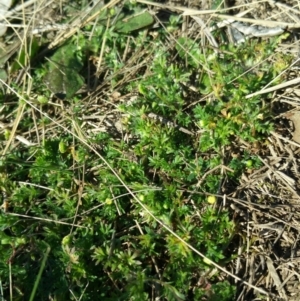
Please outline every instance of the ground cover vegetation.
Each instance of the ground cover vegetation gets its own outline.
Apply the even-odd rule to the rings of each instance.
[[[134,19],[136,15],[143,14],[146,6],[127,1],[103,10],[99,17],[77,30],[72,36],[47,52],[45,46],[51,42],[46,34],[26,36],[20,50],[6,61],[9,66],[7,86],[3,82],[1,94],[1,118],[9,125],[1,130],[2,152],[0,166],[0,181],[3,203],[0,219],[0,285],[2,300],[234,300],[237,294],[235,280],[213,266],[230,267],[238,255],[237,237],[242,236],[233,213],[221,197],[234,191],[242,174],[250,174],[262,165],[258,156],[266,147],[268,134],[275,128],[270,94],[246,98],[247,95],[263,89],[270,81],[277,85],[285,79],[282,73],[291,63],[291,56],[274,51],[288,35],[264,39],[251,39],[240,45],[222,43],[217,51],[210,46],[201,46],[201,37],[180,34],[183,17],[171,12],[162,22],[147,14],[142,19]],[[63,3],[63,22],[71,24],[70,17],[82,10],[79,3],[71,6]],[[124,30],[124,18],[135,20]],[[216,39],[221,41],[222,28],[214,33]],[[204,257],[194,252],[189,245],[199,251]]]

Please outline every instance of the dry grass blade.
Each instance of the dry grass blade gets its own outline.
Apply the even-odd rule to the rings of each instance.
[[[206,26],[202,19],[201,18],[196,16],[192,16],[193,19],[200,25],[204,32],[208,40],[211,44],[213,47],[218,48],[218,44],[215,39],[212,35],[210,30],[206,28]]]
[[[252,24],[260,25],[268,27],[275,27],[279,26],[285,28],[283,27],[287,27],[289,29],[293,29],[300,28],[300,24],[297,24],[285,22],[272,21],[264,20],[260,20],[249,18],[240,17],[236,16],[225,15],[217,14],[212,14],[212,16],[218,18],[228,20],[232,20],[244,22]]]
[[[265,90],[258,91],[254,93],[247,95],[246,98],[250,98],[259,95],[272,92],[278,90],[283,89],[290,86],[295,85],[299,83],[300,83],[300,78],[295,78],[297,79],[293,79],[269,88],[263,89]]]
[[[159,4],[154,2],[143,0],[139,0],[136,2],[138,2],[150,5],[157,7],[165,8],[183,12],[183,16],[204,15],[210,15],[213,17],[226,20],[231,20],[245,22],[252,24],[260,25],[268,27],[278,27],[276,26],[286,27],[290,29],[293,29],[300,28],[300,24],[296,23],[282,22],[267,20],[261,20],[249,18],[246,18],[238,16],[234,16],[222,14],[220,14],[220,13],[229,9],[217,10],[199,10],[191,9],[184,7],[171,6],[167,5]]]
[[[83,12],[83,16],[81,16],[75,20],[71,25],[70,23],[70,28],[67,32],[63,32],[58,35],[53,42],[50,43],[49,48],[50,49],[62,43],[74,34],[76,31],[90,22],[94,20],[106,9],[111,8],[117,5],[120,1],[121,0],[112,0],[104,6],[91,16],[88,16],[88,13]],[[93,6],[95,6],[99,3],[97,3]]]
[[[269,292],[244,280],[236,275],[225,269],[225,268],[211,260],[201,252],[195,248],[189,243],[175,232],[167,225],[163,222],[150,210],[144,204],[128,186],[116,171],[112,167],[108,162],[94,147],[90,145],[86,139],[78,136],[68,129],[64,128],[61,124],[58,123],[53,119],[48,116],[42,111],[27,100],[15,91],[12,90],[7,84],[2,81],[3,84],[16,95],[19,99],[23,101],[35,110],[58,126],[63,130],[71,134],[75,139],[79,141],[99,157],[102,161],[111,171],[116,177],[119,181],[132,197],[149,216],[176,238],[183,244],[188,248],[194,252],[208,263],[232,278],[247,286],[264,295],[270,296]]]
[[[299,148],[300,148],[300,144],[290,140],[291,139],[286,138],[282,136],[277,133],[273,132],[271,132],[271,134],[288,143]]]
[[[73,223],[69,223],[57,220],[55,220],[44,218],[40,218],[33,216],[18,214],[13,213],[9,212],[7,212],[8,215],[21,217],[26,219],[30,219],[44,221],[48,222],[53,223],[64,225],[70,226],[71,228],[76,227],[81,228],[88,229],[87,227],[79,225]]]
[[[270,275],[272,278],[275,284],[278,289],[281,298],[282,298],[285,300],[287,300],[287,296],[285,291],[282,287],[282,283],[272,261],[268,256],[266,259],[266,262]]]
[[[10,147],[12,142],[15,137],[16,132],[21,119],[22,119],[24,110],[26,105],[25,103],[20,103],[18,109],[16,118],[13,124],[13,125],[9,138],[3,151],[1,155],[4,156],[6,155]]]
[[[151,300],[166,298],[162,291],[177,282],[171,298],[183,300],[183,294],[214,299],[229,288],[236,301],[292,299],[297,289],[289,286],[298,279],[298,243],[300,235],[299,192],[299,144],[292,140],[286,110],[299,110],[299,100],[286,89],[300,83],[299,74],[288,66],[290,62],[277,47],[278,43],[293,40],[287,33],[277,38],[244,39],[245,44],[228,43],[228,30],[236,30],[238,21],[248,22],[244,27],[259,28],[250,25],[299,27],[297,9],[280,5],[280,9],[264,16],[260,14],[260,5],[269,10],[270,1],[251,2],[237,1],[229,8],[208,9],[205,1],[192,3],[194,8],[175,6],[171,0],[164,4],[141,0],[136,3],[149,5],[153,23],[142,32],[135,30],[124,33],[117,29],[117,16],[123,22],[146,8],[135,3],[112,0],[94,13],[89,5],[82,8],[66,6],[54,21],[61,30],[51,42],[49,48],[58,46],[70,38],[64,45],[72,44],[72,54],[80,59],[81,67],[75,72],[83,78],[84,88],[67,98],[56,99],[43,84],[47,58],[43,52],[32,69],[30,65],[36,56],[30,56],[32,32],[38,33],[43,48],[46,35],[40,28],[37,12],[30,14],[23,8],[21,31],[17,33],[23,57],[12,75],[15,89],[0,79],[5,91],[0,124],[1,133],[5,146],[0,158],[8,165],[0,173],[0,189],[10,197],[12,205],[3,216],[22,221],[15,226],[28,226],[19,233],[35,233],[23,244],[35,249],[40,236],[54,240],[60,255],[62,238],[71,237],[62,257],[65,263],[71,254],[75,257],[62,268],[69,278],[73,270],[81,274],[79,282],[88,279],[87,271],[94,269],[94,261],[99,265],[95,273],[95,282],[110,283],[120,295],[127,292],[127,279],[136,279],[129,284],[149,295]],[[28,1],[38,11],[49,2]],[[73,298],[89,297],[93,293],[80,289],[81,295],[74,292]],[[174,281],[165,276],[178,264]],[[181,292],[180,281],[185,282],[187,275],[191,280]],[[298,41],[293,46],[293,56],[297,55]],[[100,20],[99,15],[109,8],[109,13]],[[267,97],[252,97],[276,91]],[[16,296],[11,279],[11,296]],[[284,78],[287,82],[270,87]],[[93,9],[102,2],[92,1]],[[196,265],[187,266],[187,258]],[[59,9],[56,5],[52,10],[58,14]],[[12,128],[9,138],[5,130]],[[59,47],[50,51],[58,53]],[[108,289],[107,295],[115,293]]]

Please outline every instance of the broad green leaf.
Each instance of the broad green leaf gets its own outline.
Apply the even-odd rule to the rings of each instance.
[[[127,33],[146,27],[152,24],[154,20],[152,16],[149,12],[146,11],[135,15],[126,17],[121,20],[117,21],[115,28],[115,30],[121,33]]]
[[[47,73],[44,78],[44,80],[49,89],[58,97],[63,99],[64,98],[68,99],[74,95],[83,85],[84,81],[82,77],[79,73],[83,66],[81,61],[76,55],[76,46],[71,44],[67,44],[59,48],[55,53],[49,60]]]
[[[8,77],[7,73],[4,69],[0,68],[0,79],[4,82],[6,82],[8,78]]]
[[[142,11],[138,8],[130,12],[126,12],[120,8],[116,7],[109,10],[103,10],[98,17],[98,22],[106,26],[107,24],[107,18],[110,17],[112,22],[109,24],[114,26],[114,30],[120,33],[129,33],[134,31],[140,29],[144,28],[150,25],[154,22],[154,19],[150,13],[146,11]]]

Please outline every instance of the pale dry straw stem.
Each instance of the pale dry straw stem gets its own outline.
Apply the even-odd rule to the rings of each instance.
[[[106,43],[108,30],[110,25],[110,16],[107,20],[106,28],[104,33],[103,36],[100,52],[99,57],[97,63],[96,75],[100,74],[101,63],[102,63]]]
[[[78,216],[82,217],[83,216],[99,208],[104,206],[105,204],[106,203],[102,203],[100,204],[95,206],[85,211],[81,212]],[[119,195],[112,198],[110,199],[113,201],[120,199],[125,196],[128,196],[129,194],[130,193],[126,193]],[[135,194],[143,192],[146,192],[150,190],[150,189],[141,189],[141,190],[134,191]],[[64,220],[67,220],[75,218],[74,217],[73,215],[72,217],[66,218],[62,219]],[[151,189],[152,190],[154,191],[159,190],[160,192],[161,188],[154,188],[156,189]]]
[[[219,19],[228,20],[232,21],[231,20],[244,22],[252,24],[262,25],[268,27],[275,27],[279,26],[283,27],[287,27],[291,29],[294,28],[300,28],[300,24],[296,23],[282,22],[266,20],[261,20],[250,18],[243,18],[243,17],[220,14],[221,12],[230,10],[231,8],[222,9],[218,10],[203,10],[191,9],[184,7],[180,7],[167,5],[159,4],[145,0],[137,0],[137,2],[146,4],[154,6],[166,8],[179,11],[182,12],[182,16],[187,16],[208,14],[212,17],[221,18]],[[255,2],[258,3],[262,3],[267,2],[269,1],[263,1],[259,2]]]
[[[214,17],[226,20],[228,19],[230,20],[239,21],[252,24],[260,25],[268,27],[278,27],[276,26],[282,27],[286,27],[290,29],[293,29],[300,28],[300,24],[295,23],[283,22],[267,20],[263,20],[250,18],[246,18],[242,17],[227,15],[215,14],[215,13],[211,15],[214,16]]]
[[[22,41],[22,39],[18,31],[13,27],[11,27],[16,35],[16,37],[17,37],[19,41],[15,43],[13,44],[15,45],[10,46],[7,51],[7,53],[9,53],[8,57],[12,56],[19,48],[20,50],[20,45]],[[9,24],[11,23],[7,20],[5,21]]]
[[[26,104],[21,102],[22,97],[20,94],[19,98],[19,104],[15,120],[14,121],[13,127],[10,133],[10,136],[3,151],[1,155],[2,157],[5,156],[15,136],[18,126],[23,115],[23,114]],[[10,90],[16,94],[19,94],[11,88],[7,85],[7,88],[8,86]],[[4,83],[2,80],[1,78],[1,82]],[[5,84],[6,86],[6,83]]]
[[[224,21],[218,22],[216,25],[211,27],[210,30],[211,31],[213,31],[217,29],[217,28],[221,28],[231,24],[235,21],[233,20],[226,20]],[[251,8],[247,10],[239,13],[235,16],[242,17],[247,14],[253,10],[252,8]]]
[[[242,206],[242,207],[249,208],[250,211],[260,212],[261,214],[262,210],[268,209],[266,210],[270,209],[270,206],[257,203],[252,203],[248,201],[233,197],[232,197],[228,195],[226,197],[227,199],[236,203]],[[266,213],[266,217],[270,218],[285,225],[294,229],[297,231],[300,231],[300,227],[298,227],[275,216],[269,213]],[[216,197],[217,198],[223,198],[223,195],[218,194],[214,194],[202,192],[187,190],[185,191],[191,193],[192,193],[200,195],[210,196],[211,195]],[[291,207],[287,206],[285,207],[289,208]],[[235,210],[237,209],[233,208],[231,208]],[[299,197],[297,197],[298,201]]]
[[[113,197],[114,200],[113,201],[119,216],[123,215],[122,214],[120,209],[116,198],[113,192],[113,190],[111,186],[109,188],[110,192]]]
[[[108,9],[113,7],[117,5],[121,0],[111,0],[110,2],[105,5],[95,13],[92,16],[88,17],[89,12],[85,13],[85,15],[78,18],[71,24],[70,23],[71,29],[67,32],[63,32],[59,35],[56,38],[48,47],[50,49],[56,46],[61,43],[62,43],[74,34],[79,29],[87,24],[97,18],[97,16],[101,14],[105,9]],[[94,7],[98,5],[98,3],[97,2],[94,6]]]
[[[248,98],[255,96],[260,94],[255,94],[258,93],[262,94],[265,93],[269,93],[267,92],[262,92],[263,91],[270,85],[271,85],[273,81],[274,81],[281,76],[289,69],[295,64],[299,62],[299,59],[297,59],[293,64],[279,74],[272,80],[260,91],[250,94],[249,94],[245,97]],[[235,78],[228,83],[231,83],[235,81],[239,78],[250,72],[254,69],[258,67],[260,65],[271,59],[272,59],[272,57],[276,55],[276,54],[277,53],[273,54],[263,60],[259,62],[249,69],[244,72],[240,75]],[[273,88],[276,87],[275,85]],[[261,91],[262,93],[260,93]]]
[[[300,83],[300,77],[297,78],[292,80],[290,80],[284,83],[280,84],[277,85],[260,91],[250,94],[249,94],[246,96],[245,97],[246,99],[259,95],[272,92],[277,90],[285,88],[296,84]]]
[[[61,221],[51,219],[43,218],[36,217],[27,215],[20,214],[9,212],[7,212],[6,215],[16,216],[30,219],[39,220],[40,220],[53,223],[65,225],[72,227],[75,227],[89,229],[89,228],[84,226],[73,224],[75,223],[69,223]]]
[[[294,9],[294,8],[282,3],[280,3],[277,1],[275,2],[274,0],[274,5],[281,10],[281,13],[285,13],[287,15],[297,23],[299,23],[300,19],[296,16],[300,14],[299,10]],[[275,17],[277,14],[274,16]]]
[[[79,207],[82,203],[82,196],[85,183],[85,162],[83,166],[82,176],[82,180],[79,180],[79,185],[77,193],[78,195],[78,199],[75,214],[73,219],[72,226],[70,232],[70,236],[73,232],[73,230],[76,225],[75,223],[76,219],[78,216]]]
[[[71,288],[69,288],[69,290],[71,293],[74,299],[74,300],[79,301],[81,301],[85,293],[85,292],[87,289],[89,285],[89,282],[87,282],[86,286],[85,286],[83,291],[80,297],[78,299],[75,294],[75,292],[74,294]]]
[[[7,17],[11,15],[13,11],[15,14],[18,10],[22,12],[22,19],[23,23],[22,27],[25,29],[21,37],[21,34],[11,26],[19,40],[19,41],[15,47],[20,49],[19,54],[20,56],[23,50],[25,53],[24,60],[24,67],[23,65],[22,67],[20,62],[18,62],[21,67],[25,69],[25,66],[28,66],[30,62],[31,54],[32,47],[33,37],[34,36],[30,35],[30,41],[27,40],[28,32],[29,34],[30,23],[33,23],[36,18],[35,17],[37,10],[38,9],[34,9],[34,11],[30,21],[28,23],[27,21],[25,12],[25,8],[30,5],[35,4],[36,1],[28,1],[25,6],[25,4],[24,3],[15,8],[8,12],[10,13],[0,17],[0,20],[4,18],[9,25],[10,23],[7,19]],[[27,90],[26,92],[29,96],[31,88],[32,84],[32,79],[29,73],[25,72],[26,76],[24,80],[23,81],[23,91]],[[19,81],[20,77],[22,77],[25,71],[21,71],[23,72],[20,72],[19,79],[16,80]],[[50,2],[46,5],[48,5],[52,2]],[[27,82],[28,79],[28,84]]]
[[[266,262],[268,269],[269,273],[271,276],[276,286],[281,298],[282,298],[285,300],[287,300],[287,296],[284,288],[280,286],[283,284],[282,283],[278,274],[274,266],[273,262],[269,256],[266,257]]]
[[[24,11],[26,7],[30,6],[36,2],[41,1],[39,0],[29,0],[25,2],[22,1],[22,3],[14,8],[6,12],[1,15],[0,16],[0,20],[4,20],[16,14],[16,12],[23,11]],[[46,6],[50,5],[53,1],[49,1],[45,6]]]
[[[290,144],[299,148],[300,148],[300,144],[296,142],[292,141],[291,140],[280,135],[275,132],[271,131],[271,134],[276,137],[284,141],[289,143]]]
[[[1,296],[5,296],[3,294],[3,290],[2,281],[0,277],[0,292]]]
[[[273,17],[271,18],[275,19],[279,17],[286,16],[287,16],[296,23],[300,23],[300,19],[295,15],[291,13],[290,13],[285,9],[286,10],[282,9],[280,10],[282,11],[275,14],[271,16]],[[298,13],[299,15],[299,12]]]
[[[156,260],[155,257],[151,256],[151,259],[155,268],[156,272],[157,273],[160,280],[164,280],[163,279],[161,274]],[[136,224],[139,231],[140,231],[141,235],[144,235],[144,233],[140,225],[137,220],[134,220]]]
[[[0,21],[5,20],[7,24],[1,24],[2,26],[6,26],[12,28],[12,29],[19,28],[24,28],[27,32],[29,27],[26,23],[22,25],[20,24],[11,24],[8,18],[12,17],[16,18],[16,14],[19,12],[23,12],[23,21],[25,20],[24,15],[25,9],[30,6],[35,4],[39,5],[41,4],[39,0],[31,0],[24,2],[8,11],[3,13],[0,17]],[[42,8],[41,6],[41,10],[45,8],[53,3],[53,0],[52,1],[48,1],[44,3]],[[18,36],[20,41],[22,40],[19,35],[17,31],[15,30],[16,35]],[[39,11],[38,9],[34,9],[34,15]]]
[[[12,275],[11,260],[9,260],[9,283],[10,299],[12,301],[13,299],[13,284]]]
[[[35,112],[33,108],[31,108],[32,112],[32,117],[33,121],[36,134],[37,140],[37,145],[40,145],[40,141],[41,143],[40,139],[39,128],[38,130],[37,120]]]
[[[69,129],[65,128],[59,124],[57,124],[76,139],[78,140],[98,156],[102,161],[111,171],[115,175],[118,180],[133,198],[146,213],[161,226],[180,241],[183,244],[202,258],[206,260],[205,261],[224,273],[240,282],[257,291],[265,295],[270,296],[271,294],[264,290],[246,281],[235,275],[216,263],[211,260],[198,250],[190,244],[183,239],[168,226],[155,216],[148,208],[134,193],[127,185],[122,179],[119,175],[112,167],[104,157],[93,147],[89,144],[87,140],[81,138],[73,133]],[[9,87],[4,81],[0,79],[0,82],[17,95],[21,101],[22,100],[39,112],[39,113],[53,122],[55,123],[57,122],[24,98],[19,94]]]
[[[23,50],[25,52],[24,59],[24,66],[22,66],[23,70],[25,67],[30,65],[30,61],[32,46],[33,37],[34,36],[30,35],[30,40],[28,44],[27,37],[29,29],[29,25],[26,29],[25,27],[23,38],[21,42],[21,49],[19,53],[20,56]],[[25,69],[27,69],[25,73],[25,78],[23,81],[23,91],[26,91],[27,95],[30,95],[30,93],[32,85],[32,78],[28,72],[28,68]],[[25,8],[24,10],[23,8],[22,13],[23,22],[25,26],[30,24],[34,22],[35,19],[36,9],[33,13],[31,20],[27,23],[25,12]]]
[[[157,7],[180,11],[183,12],[183,15],[190,15],[209,14],[219,12],[224,12],[229,10],[241,8],[248,7],[252,5],[252,3],[248,4],[243,4],[235,6],[228,8],[224,8],[216,10],[215,9],[211,10],[203,10],[191,9],[186,7],[167,5],[158,3],[145,0],[137,0],[138,3],[141,3]],[[258,3],[263,3],[270,2],[267,0],[263,0],[261,1],[254,2],[257,4]]]
[[[262,91],[265,87],[266,88],[272,84],[272,82],[273,82],[278,78],[279,78],[289,70],[293,68],[293,66],[299,63],[300,59],[299,58],[293,62],[290,66],[281,72],[271,81],[262,89]]]
[[[258,157],[263,164],[268,167],[271,172],[284,183],[287,188],[294,196],[300,200],[300,198],[293,186],[294,186],[295,182],[292,178],[289,177],[285,174],[280,171],[276,170],[265,161],[267,160],[262,159],[259,155]]]
[[[207,27],[207,26],[200,17],[196,16],[190,16],[201,26],[201,30],[205,35],[210,43],[213,47],[218,48],[218,44],[215,39],[211,33],[211,32]],[[216,51],[218,50],[214,49],[215,52],[218,52]]]
[[[38,187],[38,188],[50,191],[55,191],[53,190],[55,189],[44,186],[28,182],[26,182],[18,181],[18,184],[23,184],[21,185],[27,186]],[[67,191],[69,191],[68,189]]]
[[[37,144],[35,143],[33,143],[28,140],[22,136],[18,135],[16,135],[15,138],[16,139],[27,146],[32,146]],[[5,124],[1,122],[0,123],[0,128],[3,129],[10,129],[10,125],[9,124]]]
[[[187,49],[182,45],[181,45],[175,37],[171,34],[168,35],[170,36],[172,41],[176,43],[176,45],[182,49],[183,50],[200,65],[205,69],[205,71],[209,72],[209,74],[213,74],[215,73],[208,68],[200,61],[193,55],[190,53],[189,49]],[[165,24],[161,23],[158,19],[158,21],[160,24],[164,29],[167,33],[167,30],[164,25]]]
[[[246,74],[250,72],[254,69],[258,67],[260,65],[264,63],[268,60],[272,58],[272,57],[276,55],[277,54],[272,54],[272,55],[266,58],[260,62],[259,62],[252,67],[230,81],[229,84],[230,84]],[[246,96],[246,98],[248,98],[261,94],[265,93],[269,93],[267,92],[261,92],[266,88],[274,81],[287,71],[287,69],[286,69],[279,74],[264,87],[261,91],[255,92]],[[294,62],[288,69],[290,68],[300,60],[298,60]],[[260,94],[256,94],[257,93],[258,93]],[[275,85],[274,87],[276,87]]]

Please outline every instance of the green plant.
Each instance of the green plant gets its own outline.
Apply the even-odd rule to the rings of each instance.
[[[220,210],[217,195],[222,192],[224,182],[234,183],[244,171],[259,167],[260,161],[252,150],[242,151],[232,144],[242,139],[250,143],[263,143],[265,136],[272,128],[272,114],[266,98],[254,97],[246,100],[246,95],[262,88],[288,64],[288,59],[278,53],[276,58],[279,63],[270,68],[265,61],[271,54],[276,44],[251,41],[245,46],[236,47],[228,45],[220,48],[224,56],[219,56],[208,48],[200,50],[199,41],[179,37],[175,48],[166,43],[168,32],[158,29],[154,39],[137,31],[141,26],[140,17],[136,20],[134,12],[142,12],[134,4],[126,3],[124,10],[105,12],[93,29],[87,25],[84,33],[93,35],[88,41],[83,33],[79,33],[54,53],[47,66],[40,64],[35,73],[36,84],[32,90],[40,96],[36,102],[24,102],[24,114],[19,123],[19,129],[26,133],[38,132],[37,145],[13,148],[1,159],[1,188],[11,206],[6,214],[0,214],[0,274],[5,296],[9,294],[9,279],[12,274],[13,300],[28,299],[31,293],[39,300],[93,300],[97,299],[106,300],[178,300],[199,299],[204,296],[214,300],[234,300],[235,288],[227,281],[222,281],[217,273],[209,277],[213,262],[226,266],[237,254],[228,255],[235,233],[235,225],[226,209]],[[109,129],[92,134],[86,130],[86,116],[111,115],[115,112],[122,114],[123,132],[115,132]],[[53,74],[55,78],[53,93],[66,93],[66,101],[45,101],[41,86],[42,78],[51,79]],[[82,84],[101,80],[101,85],[91,97],[73,96]],[[122,93],[138,93],[133,101],[115,104],[110,94],[116,89]],[[139,23],[131,29],[121,27],[120,22],[127,16]],[[121,183],[112,169],[116,172],[132,192],[145,207],[141,207]],[[17,101],[4,111],[17,120]],[[126,70],[132,68],[131,58],[136,58],[133,65],[143,65],[133,75]],[[173,17],[168,25],[172,31],[180,22],[180,18]],[[206,261],[193,252],[186,243],[190,244],[206,256]],[[88,57],[100,54],[96,65],[90,66]],[[180,236],[183,242],[170,233],[164,225]],[[98,77],[83,73],[91,68]],[[48,244],[52,250],[45,256],[45,248]],[[71,80],[71,87],[67,91],[65,83]],[[188,129],[191,134],[180,131],[179,127]],[[162,224],[153,219],[149,212],[153,214]],[[4,143],[7,138],[4,133],[1,138]],[[102,126],[100,121],[93,129]],[[107,161],[106,165],[97,152]],[[206,101],[198,102],[206,96]]]

